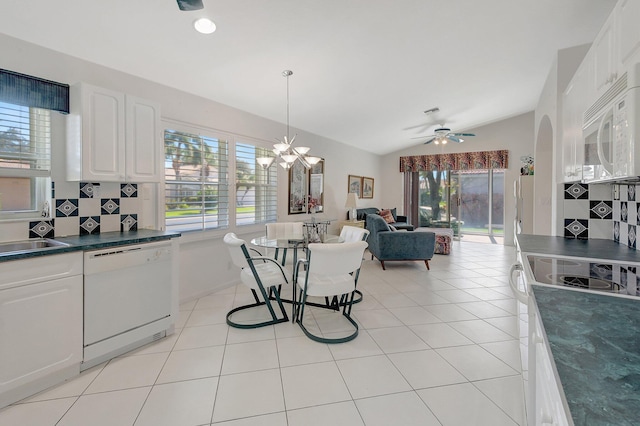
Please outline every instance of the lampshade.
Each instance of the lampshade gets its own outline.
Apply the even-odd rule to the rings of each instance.
[[[260,158],[256,158],[257,163],[261,165],[262,167],[266,169],[269,168],[274,161],[275,159],[275,157],[258,157]]]
[[[357,208],[357,203],[358,197],[356,193],[348,193],[345,205],[346,208],[353,209]]]

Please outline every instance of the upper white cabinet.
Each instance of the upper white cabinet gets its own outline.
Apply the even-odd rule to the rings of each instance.
[[[581,67],[576,73],[562,96],[562,160],[563,182],[570,182],[580,181],[582,178],[582,171],[584,160],[584,144],[582,132],[583,114],[587,106],[587,97],[586,90],[588,83],[588,69]]]
[[[103,182],[159,182],[162,177],[162,167],[163,149],[160,125],[160,106],[155,103],[122,93],[84,83],[80,83],[71,87],[70,96],[71,111],[67,123],[67,180],[83,180]]]
[[[638,22],[640,15],[640,0],[621,0],[616,7],[615,13],[617,16],[617,37],[619,50],[618,51],[618,68],[625,69],[637,62],[640,62],[640,26]]]
[[[619,76],[618,64],[615,46],[616,44],[616,33],[615,29],[616,17],[615,13],[612,13],[604,24],[593,43],[587,58],[591,60],[591,81],[589,90],[593,97],[592,101],[594,101],[607,91]]]

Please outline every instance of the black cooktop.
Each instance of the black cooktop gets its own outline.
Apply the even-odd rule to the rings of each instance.
[[[636,265],[601,261],[595,262],[590,260],[536,255],[527,255],[527,260],[535,281],[539,283],[589,290],[599,292],[604,292],[636,296],[640,297],[640,279],[638,275],[640,268]]]

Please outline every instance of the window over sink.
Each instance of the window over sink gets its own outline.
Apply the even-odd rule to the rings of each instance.
[[[51,147],[51,111],[44,109],[17,105],[0,101],[0,219],[40,217],[44,206],[49,199],[50,193]]]

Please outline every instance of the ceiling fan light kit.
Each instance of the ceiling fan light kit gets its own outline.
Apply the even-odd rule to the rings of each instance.
[[[463,136],[466,137],[472,137],[476,134],[468,133],[452,133],[450,128],[445,127],[440,124],[440,127],[435,129],[433,135],[427,136],[428,140],[423,143],[428,144],[433,143],[436,145],[441,144],[445,144],[449,142],[461,143],[464,142]],[[413,139],[421,139],[425,138],[425,136],[421,136]]]

